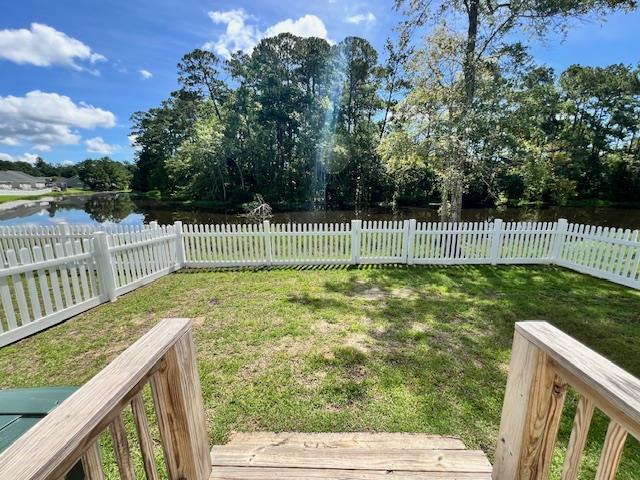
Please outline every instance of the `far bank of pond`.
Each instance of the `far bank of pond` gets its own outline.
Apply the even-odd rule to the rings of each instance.
[[[127,193],[79,195],[33,200],[16,207],[0,211],[0,225],[29,224],[55,224],[63,222],[72,224],[95,223],[112,223],[137,224],[157,221],[162,224],[169,224],[178,220],[188,223],[214,224],[219,223],[245,223],[250,221],[236,212],[225,212],[215,208],[156,199]],[[462,215],[464,221],[483,221],[500,218],[506,221],[554,221],[560,218],[565,218],[572,222],[629,228],[640,228],[640,208],[582,206],[578,207],[564,207],[476,208],[464,209]],[[440,220],[436,206],[423,208],[411,207],[394,209],[384,208],[373,208],[361,211],[345,210],[323,210],[284,212],[275,212],[271,220],[275,223],[299,222],[304,223],[346,222],[356,218],[367,220],[400,220],[414,218],[419,221],[434,222]]]

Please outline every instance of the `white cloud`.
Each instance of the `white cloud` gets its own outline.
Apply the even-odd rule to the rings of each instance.
[[[65,160],[61,162],[62,167],[63,166],[70,166],[75,165],[76,162],[75,162],[71,160]]]
[[[358,24],[365,23],[370,24],[375,23],[376,19],[375,15],[371,12],[364,14],[359,14],[347,17],[345,20],[347,23]]]
[[[120,145],[112,145],[108,144],[104,141],[102,137],[95,137],[86,140],[85,143],[87,147],[88,152],[104,154],[105,155],[111,154],[120,149]]]
[[[86,70],[96,74],[97,71],[87,69],[76,62],[85,61],[91,64],[101,61],[105,61],[106,57],[94,51],[84,43],[65,34],[47,25],[32,22],[30,29],[6,29],[0,30],[0,59],[5,59],[20,64],[29,64],[44,67],[54,65],[60,65],[70,67],[76,70]]]
[[[261,34],[254,25],[249,25],[245,22],[253,18],[242,9],[236,9],[227,11],[211,11],[207,14],[215,24],[226,24],[226,28],[225,32],[221,34],[215,42],[207,42],[202,48],[214,51],[225,58],[229,58],[231,54],[239,50],[246,52],[251,51],[258,41]]]
[[[263,32],[256,25],[249,23],[256,18],[241,9],[224,11],[212,11],[207,14],[215,24],[226,24],[225,32],[219,35],[218,39],[204,44],[203,48],[215,52],[225,58],[230,58],[232,53],[239,51],[250,53],[261,39],[287,32],[303,37],[318,37],[328,40],[328,34],[325,24],[318,16],[307,14],[295,20],[288,18],[269,27]]]
[[[129,134],[128,136],[129,142],[130,147],[134,150],[136,151],[140,151],[142,147],[137,143],[138,138],[137,135],[133,134]]]
[[[140,69],[139,72],[142,78],[145,80],[149,79],[153,77],[153,74],[149,71],[145,69]]]
[[[8,96],[4,97],[0,96],[0,144],[16,146],[28,141],[40,150],[44,150],[53,145],[77,144],[81,136],[71,128],[92,129],[99,127],[110,128],[115,126],[116,118],[113,113],[81,102],[76,104],[69,97],[53,93],[37,91],[28,92],[25,97]]]
[[[28,152],[18,156],[13,156],[9,154],[0,152],[0,160],[14,162],[26,162],[31,164],[35,164],[36,160],[37,160],[38,156],[32,153],[28,153]]]
[[[328,32],[322,20],[318,16],[308,14],[296,20],[288,19],[281,21],[270,27],[265,32],[264,37],[270,37],[287,32],[302,37],[317,37],[327,39],[328,37]]]

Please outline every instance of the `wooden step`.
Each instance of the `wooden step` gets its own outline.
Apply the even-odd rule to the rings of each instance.
[[[214,447],[211,452],[213,470],[210,480],[274,479],[301,480],[307,478],[354,480],[372,479],[413,480],[420,478],[474,480],[489,480],[491,476],[491,465],[483,452],[464,449],[464,444],[457,438],[417,434],[359,433],[279,433],[262,432],[233,434],[228,444]]]
[[[310,433],[288,432],[281,433],[265,432],[236,432],[231,435],[227,445],[251,444],[255,445],[290,446],[303,446],[309,448],[391,448],[453,449],[460,450],[467,449],[460,439],[453,437],[408,433],[375,433],[365,432],[343,433]]]
[[[311,469],[291,468],[266,468],[244,467],[222,467],[214,466],[210,480],[302,480],[311,479],[334,480],[419,480],[491,480],[491,473],[419,472],[368,470]]]
[[[297,468],[332,468],[336,469],[425,471],[432,472],[491,472],[491,466],[483,452],[468,450],[408,449],[371,448],[367,449],[347,448],[313,448],[284,446],[226,445],[213,448],[211,452],[213,464],[220,466],[290,467]]]

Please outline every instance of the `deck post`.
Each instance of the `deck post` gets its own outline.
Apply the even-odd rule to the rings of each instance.
[[[553,238],[553,243],[551,253],[550,263],[555,264],[561,259],[563,247],[568,229],[568,221],[563,218],[559,218],[556,224],[556,230],[555,234]]]
[[[547,480],[567,388],[566,383],[558,377],[547,354],[541,350],[516,330],[514,334],[512,354],[502,413],[492,478],[496,480],[516,479],[539,480]]]
[[[502,239],[503,221],[500,219],[495,219],[493,223],[493,230],[491,244],[491,248],[490,257],[491,265],[496,265],[499,259],[500,255]]]
[[[176,264],[177,269],[184,268],[186,261],[185,249],[183,242],[183,225],[181,221],[174,221],[174,229],[176,237],[175,243],[176,259]]]
[[[360,263],[360,244],[362,221],[360,220],[351,220],[351,264],[356,265]]]
[[[102,295],[109,299],[111,301],[115,301],[117,297],[116,292],[115,274],[109,250],[108,241],[106,232],[99,231],[94,234],[94,243],[96,263],[97,268],[100,281]]]
[[[273,261],[272,254],[271,235],[271,228],[269,220],[263,220],[263,234],[264,242],[265,260],[267,266],[271,266]]]
[[[173,480],[185,479],[194,480],[208,480],[211,472],[211,464],[204,406],[196,361],[196,355],[192,332],[190,328],[163,357],[164,365],[151,379],[151,387],[169,478]]]

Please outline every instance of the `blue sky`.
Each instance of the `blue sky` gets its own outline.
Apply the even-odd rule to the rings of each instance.
[[[392,8],[393,0],[377,0],[346,2],[341,0],[283,1],[114,0],[101,2],[81,0],[7,0],[3,5],[0,20],[0,159],[33,159],[37,154],[54,163],[75,162],[108,154],[114,159],[129,161],[135,156],[128,139],[131,112],[156,106],[176,85],[176,64],[184,53],[204,45],[222,54],[235,48],[247,48],[262,36],[282,31],[323,36],[335,42],[349,35],[359,35],[368,39],[381,51],[385,40],[401,17]],[[531,51],[537,61],[561,70],[570,64],[603,65],[620,62],[634,65],[640,61],[640,12],[614,14],[602,25],[597,22],[575,22],[564,41],[556,36],[548,36],[545,42],[530,42]]]

